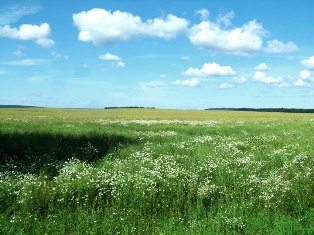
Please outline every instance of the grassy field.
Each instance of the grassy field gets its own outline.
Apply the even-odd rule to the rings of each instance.
[[[60,109],[0,109],[0,234],[271,234],[314,234],[314,114],[303,114],[215,111],[197,111],[141,109],[88,110]]]

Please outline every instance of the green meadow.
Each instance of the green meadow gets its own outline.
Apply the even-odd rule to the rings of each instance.
[[[140,109],[84,110],[72,109],[0,109],[0,234],[314,234],[314,114],[274,113],[225,111],[208,111]]]

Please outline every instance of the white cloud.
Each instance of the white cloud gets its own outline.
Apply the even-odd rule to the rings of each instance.
[[[264,63],[262,63],[255,68],[256,70],[255,75],[254,73],[253,81],[254,81],[267,84],[272,84],[278,87],[290,87],[290,84],[286,82],[280,77],[267,76],[265,72],[268,70],[268,66]]]
[[[225,89],[232,88],[236,86],[238,86],[242,84],[246,83],[247,79],[244,77],[232,77],[232,79],[228,82],[220,84],[219,87],[221,89]]]
[[[302,70],[300,73],[299,77],[303,80],[305,80],[310,79],[311,75],[311,72],[307,70]]]
[[[200,15],[201,19],[203,20],[207,20],[209,16],[209,11],[206,9],[201,9],[197,11],[196,10],[196,14]]]
[[[47,64],[48,62],[47,60],[39,59],[22,59],[24,60],[11,61],[3,62],[0,64],[9,65],[23,66],[27,66],[40,65]]]
[[[125,67],[125,63],[121,61],[116,61],[118,62],[114,62],[113,65],[117,68],[121,68]]]
[[[276,77],[266,76],[265,73],[260,71],[256,71],[253,79],[255,81],[268,84],[277,84],[282,83],[283,79],[280,77]]]
[[[54,41],[48,38],[48,37],[51,33],[50,27],[48,23],[43,23],[40,25],[23,24],[17,28],[13,28],[12,29],[10,25],[7,25],[0,27],[0,37],[23,40],[29,40],[33,41],[43,47],[50,47],[54,45]]]
[[[117,68],[121,68],[125,67],[125,64],[119,56],[108,53],[102,55],[101,56],[100,54],[99,59],[107,61],[112,61],[112,65]]]
[[[269,77],[265,77],[259,80],[260,82],[268,84],[273,84],[280,83],[284,80],[280,77],[275,77],[267,76]]]
[[[308,87],[309,83],[303,80],[310,80],[311,73],[309,71],[305,70],[301,71],[299,76],[301,77],[297,81],[293,81],[294,79],[288,76],[287,80],[282,78],[283,77],[275,77],[266,75],[265,71],[268,71],[268,66],[264,63],[260,63],[255,69],[256,71],[253,78],[253,81],[273,85],[277,87],[283,88],[298,87]]]
[[[258,71],[256,72],[255,73],[254,78],[257,80],[259,80],[265,77],[265,73],[263,72]]]
[[[167,77],[167,75],[163,74],[161,74],[158,76],[162,79],[168,78]]]
[[[118,56],[108,53],[107,53],[103,55],[100,55],[99,58],[100,59],[108,61],[121,61],[121,58]]]
[[[245,24],[241,27],[237,28],[233,28],[229,30],[222,29],[218,24],[208,21],[204,21],[199,24],[192,27],[189,32],[189,38],[192,44],[198,46],[211,50],[219,51],[238,54],[245,54],[260,51],[262,47],[263,42],[262,37],[267,35],[267,31],[263,27],[261,24],[254,20]]]
[[[14,23],[21,19],[23,16],[35,14],[41,10],[40,6],[35,4],[32,2],[28,1],[27,4],[28,5],[18,4],[13,4],[7,5],[3,7],[0,10],[0,25],[5,25]]]
[[[219,88],[222,89],[227,89],[232,88],[235,86],[232,84],[228,83],[224,83],[220,85]]]
[[[301,78],[299,79],[298,79],[294,81],[287,82],[283,82],[276,84],[274,84],[275,86],[285,88],[294,87],[305,88],[310,87],[311,83],[314,80],[310,78],[303,79]]]
[[[205,63],[202,67],[202,68],[189,68],[185,71],[181,74],[185,76],[200,77],[219,76],[231,76],[236,74],[236,73],[231,66],[222,66],[214,62],[212,63]]]
[[[260,64],[257,66],[256,66],[255,70],[258,71],[262,71],[260,72],[264,71],[267,71],[268,69],[268,65],[266,63],[262,63]]]
[[[231,79],[231,83],[238,84],[243,84],[248,80],[244,77],[234,77]]]
[[[195,87],[199,86],[199,80],[195,78],[191,79],[181,80],[176,80],[174,83],[174,85],[184,86]]]
[[[309,83],[310,83],[314,82],[314,72],[310,70],[302,70],[299,75],[300,79],[296,82],[297,86],[302,87],[309,87]]]
[[[55,43],[53,40],[46,38],[40,38],[35,41],[35,42],[41,46],[46,48],[48,47],[52,47]]]
[[[232,11],[227,12],[229,13],[223,14],[219,14],[217,18],[217,23],[221,25],[230,26],[231,24],[231,20],[235,17],[235,13]]]
[[[268,53],[275,53],[273,54],[282,53],[288,53],[293,52],[298,50],[298,49],[297,45],[292,42],[284,43],[278,40],[272,40],[267,42],[267,47],[263,50]]]
[[[314,70],[314,56],[309,57],[308,59],[304,60],[301,61],[301,63],[305,68],[310,70]]]
[[[308,87],[311,85],[306,81],[312,81],[311,78],[311,73],[308,72],[310,71],[305,70],[301,71],[299,77],[300,75],[300,79],[293,81],[294,79],[291,77],[289,75],[287,79],[283,79],[282,77],[278,77],[268,76],[266,75],[265,71],[259,71],[257,70],[254,75],[253,80],[254,81],[271,85],[282,88],[299,87]]]
[[[309,87],[310,85],[308,83],[301,79],[298,80],[292,84],[298,87]]]
[[[187,29],[188,24],[187,20],[175,16],[171,14],[167,15],[166,18],[160,18],[150,19],[145,22],[139,16],[135,16],[127,12],[115,11],[113,12],[102,9],[95,8],[88,11],[83,11],[73,15],[73,20],[75,25],[79,30],[78,39],[85,42],[90,42],[94,44],[111,44],[120,41],[125,41],[135,37],[146,36],[157,37],[165,39],[170,39],[176,37],[177,34]]]
[[[241,55],[245,55],[259,52],[274,53],[289,53],[298,50],[297,45],[292,42],[284,43],[278,40],[271,40],[267,42],[267,46],[263,48],[263,39],[270,34],[263,26],[263,25],[255,20],[252,20],[239,27],[233,26],[231,22],[235,15],[235,14],[232,10],[227,13],[218,15],[215,22],[208,20],[204,20],[198,24],[193,25],[190,29],[188,35],[190,42],[194,45],[210,50],[234,54]]]

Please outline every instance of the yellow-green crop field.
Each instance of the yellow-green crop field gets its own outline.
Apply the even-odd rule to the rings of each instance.
[[[0,109],[0,234],[314,234],[314,114],[305,114],[248,112],[140,109],[81,110],[75,109]]]
[[[308,113],[287,113],[273,112],[229,111],[185,110],[157,109],[138,109],[134,108],[124,109],[109,109],[105,110],[93,109],[59,109],[45,108],[13,109],[1,109],[0,116],[1,119],[13,118],[20,119],[41,119],[54,121],[58,120],[73,121],[95,121],[100,119],[105,120],[167,120],[210,121],[229,122],[246,121],[252,122],[261,121],[279,121],[306,120],[314,118],[314,114]]]

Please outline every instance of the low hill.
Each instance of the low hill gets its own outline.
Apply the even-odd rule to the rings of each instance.
[[[0,105],[0,108],[41,108],[43,107],[31,106],[17,105]]]

